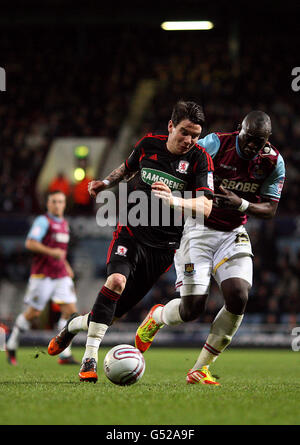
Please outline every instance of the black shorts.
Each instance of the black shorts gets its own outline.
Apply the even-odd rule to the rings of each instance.
[[[116,309],[115,316],[119,318],[126,313],[144,297],[158,280],[160,276],[168,270],[173,263],[175,250],[157,249],[143,244],[136,240],[128,227],[124,226],[120,226],[114,233],[113,239],[108,249],[107,262],[107,276],[116,273],[120,273],[126,276],[127,280],[125,288],[118,302]]]

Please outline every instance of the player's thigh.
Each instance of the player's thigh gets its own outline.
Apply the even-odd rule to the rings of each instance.
[[[252,248],[249,236],[244,226],[241,226],[229,232],[220,232],[221,240],[222,241],[214,253],[213,260],[213,275],[216,277],[217,281],[221,270],[224,274],[227,269],[229,274],[229,267],[232,271],[233,268],[238,269],[239,267],[239,263],[235,261],[229,264],[229,261],[236,259],[234,258],[249,257],[253,257]],[[249,262],[247,259],[245,268]]]
[[[107,277],[108,277],[114,274],[122,274],[128,279],[129,275],[135,271],[138,258],[138,254],[140,247],[133,237],[131,236],[123,229],[112,241],[108,250],[107,259]]]
[[[37,310],[42,311],[51,297],[54,289],[54,283],[52,279],[48,277],[41,278],[37,278],[31,277],[29,280],[24,300],[25,303],[30,306]]]
[[[166,272],[173,263],[174,257],[174,251],[161,251],[157,249],[149,249],[145,248],[140,254],[139,260],[134,271],[129,276],[124,290],[118,302],[115,315],[119,318],[126,313],[145,297],[144,296],[148,293],[158,280],[162,274]]]
[[[67,276],[66,277],[58,278],[54,280],[55,284],[52,295],[52,301],[56,303],[57,304],[75,304],[77,301],[77,297],[76,295],[74,283],[71,277]]]
[[[248,283],[248,288],[252,287],[253,277],[253,261],[251,255],[241,253],[225,261],[219,266],[214,275],[217,282],[220,287],[222,286],[222,282],[233,278],[237,278],[244,281]]]
[[[180,293],[181,297],[192,295],[207,295],[209,292],[211,280],[212,268],[212,258],[205,256],[199,255],[195,263],[178,263],[175,259],[176,280],[175,287]]]
[[[213,267],[213,261],[214,253],[220,243],[215,233],[204,227],[201,235],[196,231],[186,232],[181,241],[180,248],[176,252],[174,259],[174,263],[176,272],[176,281],[175,288],[179,291],[181,296],[194,295],[207,295],[209,291],[212,271]]]

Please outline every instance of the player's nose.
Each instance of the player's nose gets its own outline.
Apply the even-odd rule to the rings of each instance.
[[[192,138],[189,134],[188,136],[185,136],[185,140],[184,141],[186,145],[190,145],[192,142]]]
[[[245,148],[247,148],[245,149],[249,152],[252,152],[253,153],[257,151],[257,147],[256,145],[252,143],[248,143]]]

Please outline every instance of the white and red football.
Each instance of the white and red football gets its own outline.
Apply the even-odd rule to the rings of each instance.
[[[122,344],[114,347],[106,354],[103,365],[105,374],[112,383],[123,386],[133,384],[140,380],[144,373],[145,369],[145,361],[141,352],[132,345]]]

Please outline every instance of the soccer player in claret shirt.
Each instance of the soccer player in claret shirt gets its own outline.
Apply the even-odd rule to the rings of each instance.
[[[77,298],[74,289],[72,268],[66,258],[69,240],[69,226],[64,216],[66,201],[65,194],[59,191],[53,191],[48,194],[47,203],[47,213],[39,216],[35,219],[26,239],[26,248],[34,254],[31,268],[31,272],[27,290],[24,300],[27,308],[17,317],[6,345],[7,357],[10,364],[16,365],[16,351],[19,345],[20,335],[30,329],[32,323],[41,313],[50,299],[59,305],[62,313],[58,323],[59,331],[63,328],[72,314],[77,314],[76,304]],[[78,364],[71,352],[71,346],[59,356],[58,364]]]
[[[273,218],[276,212],[285,177],[285,168],[283,159],[276,148],[268,141],[271,134],[271,121],[269,116],[261,111],[252,111],[244,119],[237,132],[225,133],[211,133],[197,143],[205,148],[214,160],[214,171],[215,203],[209,217],[205,221],[204,226],[200,226],[188,217],[180,247],[175,254],[175,264],[177,276],[176,286],[180,291],[181,298],[176,298],[164,305],[154,306],[138,329],[136,335],[136,345],[143,353],[149,348],[155,335],[163,325],[171,326],[196,319],[205,309],[205,305],[209,291],[211,275],[216,280],[223,295],[225,303],[212,323],[209,335],[196,362],[187,375],[187,383],[219,384],[209,371],[209,366],[230,343],[242,321],[252,283],[252,251],[249,237],[244,226],[249,216],[265,219]]]
[[[125,313],[147,294],[159,277],[172,265],[175,251],[179,246],[184,224],[176,225],[176,210],[188,210],[199,215],[208,216],[212,208],[213,186],[213,164],[210,156],[196,143],[202,130],[204,115],[201,107],[195,103],[179,101],[175,106],[169,122],[167,135],[148,134],[137,143],[131,154],[119,168],[115,170],[103,181],[92,181],[89,185],[89,193],[94,197],[99,192],[118,183],[126,177],[136,172],[135,181],[135,190],[144,192],[147,197],[148,215],[148,224],[134,226],[129,220],[128,225],[118,225],[108,252],[107,261],[107,279],[99,293],[90,314],[71,319],[64,330],[49,342],[48,351],[50,355],[55,355],[63,350],[80,330],[88,330],[86,346],[79,375],[81,381],[97,382],[97,371],[98,349],[108,327],[112,324],[114,317],[119,317]],[[153,213],[150,204],[154,196],[171,207],[169,225],[164,225],[161,220],[158,225],[151,225]],[[190,199],[172,196],[172,190],[190,191],[194,193]],[[120,297],[122,297],[122,305],[117,307]],[[130,206],[127,210],[129,216]]]

